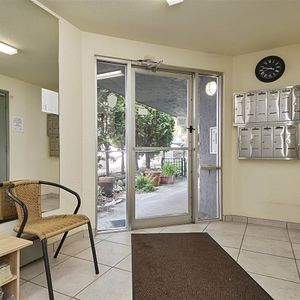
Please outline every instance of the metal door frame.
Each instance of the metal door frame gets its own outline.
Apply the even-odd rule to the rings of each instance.
[[[193,194],[194,192],[194,202],[193,200],[194,207],[193,222],[197,223],[209,220],[223,220],[223,197],[222,184],[223,186],[222,177],[222,137],[223,133],[222,122],[222,112],[223,78],[222,74],[215,75],[209,74],[203,74],[200,72],[195,72],[194,85],[194,95],[195,99],[194,104],[194,117],[195,123],[196,133],[194,137],[194,146],[195,144],[194,159],[195,164],[194,173],[194,181],[198,183],[194,185]],[[200,138],[199,140],[201,130],[199,117],[200,113],[200,106],[201,98],[198,92],[199,86],[199,77],[202,76],[211,77],[217,80],[217,87],[216,104],[217,108],[216,115],[216,125],[218,133],[218,152],[216,160],[216,166],[205,165],[201,166],[200,163]],[[200,188],[200,169],[203,168],[216,170],[216,178],[218,213],[218,217],[213,219],[200,219],[199,216]]]
[[[193,212],[192,205],[193,198],[192,187],[193,175],[191,171],[191,167],[193,164],[193,138],[194,132],[191,134],[188,133],[188,146],[183,148],[159,147],[136,147],[135,144],[135,89],[136,88],[135,81],[135,74],[141,74],[164,77],[169,77],[186,79],[188,83],[187,100],[187,118],[188,124],[194,127],[194,119],[192,115],[193,107],[193,79],[192,74],[185,74],[173,72],[161,71],[159,70],[155,72],[146,69],[133,66],[131,76],[131,88],[132,86],[130,106],[131,110],[129,115],[131,119],[133,127],[129,128],[129,130],[132,134],[130,136],[130,154],[129,152],[130,160],[130,165],[129,172],[133,173],[130,174],[131,182],[130,190],[131,198],[131,225],[132,229],[179,224],[190,223],[192,222],[192,216]],[[136,152],[146,152],[152,150],[184,150],[188,152],[188,174],[187,178],[188,192],[188,212],[179,215],[159,216],[151,218],[137,219],[135,212],[135,186],[131,183],[135,183],[135,156]]]
[[[6,123],[6,178],[7,176],[6,180],[9,180],[10,176],[10,146],[9,127],[10,122],[9,121],[9,92],[5,90],[0,89],[0,93],[3,97],[4,96],[5,109]]]
[[[135,145],[135,115],[135,109],[132,103],[134,98],[132,92],[135,85],[135,76],[133,76],[133,69],[148,74],[149,70],[134,63],[135,61],[104,56],[99,55],[95,55],[95,99],[97,99],[97,61],[101,61],[121,64],[126,66],[125,99],[126,106],[125,111],[125,122],[127,129],[125,138],[126,142],[126,163],[127,167],[126,174],[126,183],[127,187],[126,192],[126,227],[110,231],[130,230],[131,229],[153,226],[176,225],[190,223],[198,223],[204,220],[199,220],[198,214],[200,194],[200,185],[198,173],[199,159],[197,156],[199,152],[197,148],[199,135],[199,107],[200,99],[198,91],[199,84],[198,80],[200,75],[205,76],[211,76],[217,79],[217,104],[218,108],[217,115],[218,141],[219,143],[218,148],[219,152],[218,159],[218,180],[217,184],[218,188],[219,219],[222,219],[223,210],[222,183],[222,137],[223,131],[222,120],[223,74],[219,72],[202,71],[195,69],[180,69],[170,66],[161,66],[157,72],[159,74],[166,73],[170,76],[178,77],[179,76],[187,76],[190,80],[190,99],[191,103],[189,106],[190,112],[190,123],[195,129],[190,140],[191,144],[190,157],[190,163],[189,196],[189,216],[180,215],[168,217],[161,217],[150,219],[144,219],[140,222],[135,220],[135,201],[131,200],[135,193],[135,159],[133,155],[136,149],[133,149]],[[96,199],[95,198],[96,231],[98,228],[97,196],[97,187],[98,183],[97,178],[97,101],[95,101],[95,193]],[[134,133],[134,136],[128,132]]]

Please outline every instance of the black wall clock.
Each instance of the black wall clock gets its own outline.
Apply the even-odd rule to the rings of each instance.
[[[268,56],[259,61],[256,66],[255,72],[256,76],[260,81],[265,82],[272,82],[280,78],[283,74],[285,70],[285,65],[284,60],[277,56]]]

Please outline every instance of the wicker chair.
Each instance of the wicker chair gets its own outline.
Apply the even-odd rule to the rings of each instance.
[[[15,227],[14,229],[17,233],[17,237],[21,237],[24,234],[32,235],[38,238],[41,242],[48,287],[49,299],[53,300],[54,296],[47,248],[47,239],[63,233],[63,236],[57,249],[54,255],[54,259],[57,257],[69,231],[83,225],[87,225],[88,228],[96,275],[99,271],[92,229],[89,218],[84,215],[77,214],[80,207],[81,201],[80,196],[74,191],[62,185],[45,181],[35,181],[25,180],[13,182],[8,188],[6,192],[10,199],[15,202],[18,216],[19,223]],[[41,206],[41,185],[45,185],[57,187],[73,195],[77,198],[77,205],[73,214],[67,215],[58,215],[46,217],[42,217]]]

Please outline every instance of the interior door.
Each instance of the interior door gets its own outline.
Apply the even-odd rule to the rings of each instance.
[[[8,135],[7,114],[7,94],[0,91],[0,144],[0,181],[3,181],[8,179],[8,144],[7,145],[8,140],[7,133]]]
[[[193,127],[191,116],[192,99],[191,92],[192,76],[166,72],[153,72],[141,69],[133,68],[132,73],[132,111],[133,123],[132,138],[131,169],[133,173],[131,177],[135,184],[132,188],[132,194],[134,201],[132,208],[132,227],[136,228],[186,223],[191,223],[191,177],[190,173]]]

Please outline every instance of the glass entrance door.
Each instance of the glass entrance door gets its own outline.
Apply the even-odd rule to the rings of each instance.
[[[187,223],[191,222],[191,195],[190,170],[192,142],[191,136],[194,130],[189,131],[189,125],[192,129],[191,110],[191,76],[162,72],[154,72],[137,69],[132,70],[132,96],[135,100],[133,104],[134,125],[135,129],[133,135],[132,169],[134,170],[134,183],[133,227],[144,227],[170,224]]]
[[[198,220],[216,219],[220,218],[220,180],[221,176],[220,145],[219,135],[220,129],[219,102],[219,94],[218,92],[219,80],[217,76],[200,75],[198,78],[198,110],[199,140],[198,149],[197,149],[199,160],[198,177],[199,181],[198,190]]]

